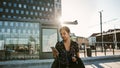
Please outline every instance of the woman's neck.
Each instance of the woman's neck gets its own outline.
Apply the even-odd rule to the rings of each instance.
[[[70,41],[70,38],[66,39],[68,40],[64,40],[64,43],[70,43],[71,39]]]
[[[69,39],[65,41],[64,40],[64,44],[66,51],[69,51],[70,49],[71,40]]]

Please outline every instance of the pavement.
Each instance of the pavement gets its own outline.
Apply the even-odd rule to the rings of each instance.
[[[54,60],[55,59],[35,59],[33,60],[14,60],[4,61],[0,61],[0,68],[9,68],[7,67],[12,68],[13,68],[17,66],[21,66],[20,67],[21,68],[22,65],[24,68],[24,66],[35,65],[41,65],[50,64],[48,65],[50,66],[45,68],[49,68],[52,63]],[[91,61],[98,61],[102,60],[106,61],[104,60],[115,59],[120,59],[120,55],[114,55],[110,56],[103,56],[89,57],[81,58],[85,64],[87,61],[87,63]]]

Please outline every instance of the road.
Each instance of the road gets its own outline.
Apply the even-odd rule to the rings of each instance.
[[[108,60],[104,60],[96,61],[86,62],[85,65],[86,68],[120,68],[120,59],[112,59]]]
[[[88,61],[84,61],[85,67],[88,68],[120,68],[120,59],[107,59],[103,60],[98,60],[100,61],[96,60]],[[51,68],[51,63],[42,63],[44,64],[39,64],[25,65],[18,65],[11,67],[8,66],[10,65],[6,66],[2,67],[2,65],[0,68]]]

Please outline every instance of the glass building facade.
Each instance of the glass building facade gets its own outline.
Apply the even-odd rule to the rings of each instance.
[[[32,59],[47,58],[51,58],[52,56],[50,47],[55,45],[59,38],[58,33],[59,24],[57,20],[57,19],[61,14],[61,0],[1,0],[0,3],[0,57],[1,55],[0,59]],[[54,36],[54,40],[53,38]],[[48,55],[50,56],[47,56]]]
[[[37,19],[48,20],[52,20],[50,19],[54,18],[55,13],[54,10],[55,10],[54,7],[54,2],[55,4],[54,0],[1,0],[0,3],[0,17],[3,18],[8,18],[12,19],[10,18],[17,19]]]

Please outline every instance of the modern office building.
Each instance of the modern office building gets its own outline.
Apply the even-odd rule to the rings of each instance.
[[[52,55],[50,47],[55,45],[55,44],[59,39],[58,29],[59,27],[59,23],[58,19],[61,14],[61,0],[1,0],[0,3],[0,57],[1,55],[0,59],[34,59],[52,58]]]

